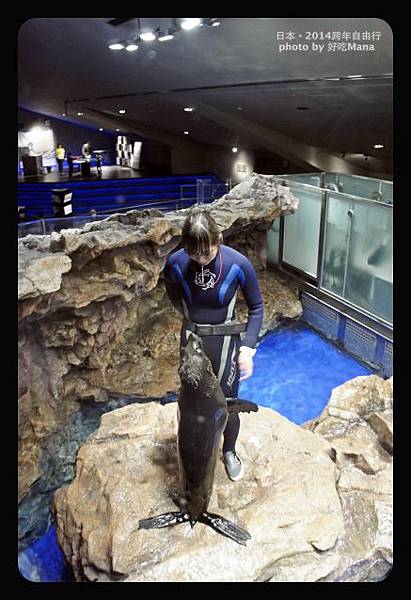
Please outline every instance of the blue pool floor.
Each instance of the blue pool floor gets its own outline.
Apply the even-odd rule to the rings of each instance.
[[[330,398],[332,389],[357,376],[373,374],[373,370],[342,351],[309,327],[299,322],[289,327],[267,334],[260,343],[254,359],[254,372],[251,378],[240,383],[239,397],[273,409],[291,421],[301,424],[318,416],[326,406]],[[23,577],[32,581],[71,581],[72,577],[70,569],[65,563],[63,554],[57,543],[54,525],[46,533],[19,555],[19,569]]]
[[[342,351],[332,343],[325,339],[308,326],[298,323],[288,328],[273,332],[265,336],[259,345],[254,360],[254,372],[251,378],[240,383],[239,397],[253,401],[258,405],[271,408],[295,423],[299,425],[318,416],[326,406],[330,398],[332,389],[357,376],[373,374],[373,370]]]

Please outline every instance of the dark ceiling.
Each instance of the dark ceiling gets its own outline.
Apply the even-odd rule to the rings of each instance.
[[[66,107],[68,120],[99,127],[99,116],[106,115],[113,126],[140,125],[185,138],[183,131],[188,129],[190,138],[198,142],[228,146],[238,143],[255,150],[262,150],[257,141],[236,131],[234,117],[301,142],[336,153],[364,154],[389,158],[392,153],[392,31],[385,21],[373,18],[223,18],[219,27],[204,26],[190,31],[180,31],[173,40],[165,42],[140,42],[137,52],[108,50],[109,43],[131,40],[138,32],[138,18],[113,28],[108,18],[34,18],[24,23],[19,32],[19,103],[21,107],[60,118]],[[170,26],[172,18],[140,18],[141,29]],[[307,45],[309,49],[279,50],[279,43]],[[322,54],[312,49],[312,43],[325,45]],[[207,108],[219,110],[220,119],[213,118]],[[189,114],[182,110],[187,104],[197,109]],[[385,145],[380,151],[373,148],[376,142]],[[125,121],[117,112],[126,108]],[[313,32],[317,39],[306,39],[308,32]],[[293,35],[296,39],[282,40],[276,38]],[[362,44],[354,49],[348,43]]]

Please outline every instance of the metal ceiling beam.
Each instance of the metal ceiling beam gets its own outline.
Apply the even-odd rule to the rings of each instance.
[[[287,79],[270,81],[250,82],[205,86],[178,88],[162,90],[142,92],[133,92],[125,94],[121,94],[102,96],[91,98],[85,98],[66,100],[65,102],[69,103],[93,101],[140,96],[157,95],[171,93],[194,92],[208,90],[234,89],[238,88],[277,85],[285,84],[325,82],[331,80],[339,79],[339,81],[370,81],[392,79],[393,74],[383,74],[385,75],[365,76],[360,79],[354,79],[347,77],[330,77],[314,79],[310,78],[300,79]]]

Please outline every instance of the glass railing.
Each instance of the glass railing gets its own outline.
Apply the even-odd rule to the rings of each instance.
[[[308,185],[289,182],[289,187],[292,193],[300,200],[299,209],[292,215],[284,216],[284,223],[283,254],[282,260],[287,263],[313,277],[317,277],[321,214],[322,206],[322,198],[323,192],[319,189],[309,187]]]
[[[363,198],[391,204],[393,203],[393,183],[390,181],[374,178],[335,172],[320,172],[316,173],[303,173],[278,175],[288,181],[310,185]]]
[[[392,209],[389,205],[330,191],[328,195],[326,210],[323,268],[320,286],[372,314],[380,317],[388,322],[392,322],[393,263],[392,234]]]
[[[310,185],[317,187],[321,187],[321,173],[304,173],[300,174],[289,174],[278,176],[286,179],[289,181]]]
[[[168,212],[180,209],[187,208],[196,202],[196,198],[182,198],[175,200],[166,200],[135,205],[108,211],[102,211],[95,215],[81,215],[70,217],[61,218],[41,219],[18,224],[18,237],[20,238],[30,234],[35,235],[47,235],[53,232],[59,232],[63,229],[82,228],[87,222],[93,222],[105,219],[114,214],[125,213],[132,210],[143,210],[154,209],[163,212]]]
[[[274,222],[267,234],[267,260],[285,269],[290,268],[315,281],[317,286],[378,319],[391,324],[393,319],[393,287],[392,204],[377,200],[368,199],[324,188],[316,188],[310,184],[304,184],[288,178],[286,182],[299,202],[299,208],[294,214],[283,217],[283,226],[281,230],[279,219]],[[364,184],[361,194],[374,188]],[[342,181],[336,177],[332,183],[336,185]]]
[[[190,201],[197,204],[208,203],[223,196],[225,194],[229,192],[231,188],[231,179],[224,182],[218,183],[212,180],[206,178],[202,179],[198,178],[196,184],[180,185],[180,201]]]

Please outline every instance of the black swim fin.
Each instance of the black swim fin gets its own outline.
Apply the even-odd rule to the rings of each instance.
[[[246,542],[251,539],[251,535],[247,531],[231,522],[219,515],[207,512],[202,512],[197,521],[210,526],[220,533],[228,537],[234,541],[242,545],[246,545]]]
[[[176,512],[171,512],[167,513],[164,513],[151,518],[143,519],[139,521],[138,529],[146,529],[168,527],[174,526],[179,524],[190,520],[190,516],[188,513]]]
[[[245,412],[249,413],[258,411],[258,405],[250,401],[237,398],[226,398],[227,404],[228,409],[230,414],[232,413]]]

